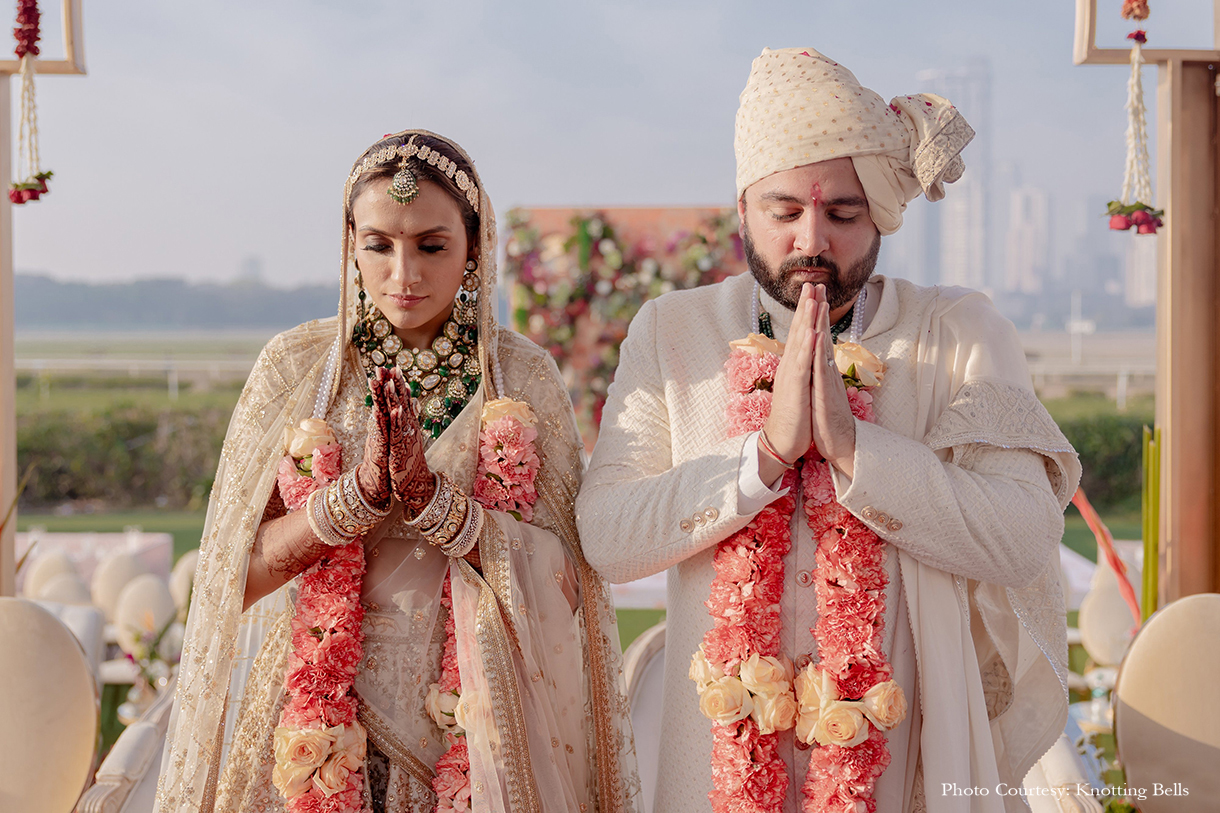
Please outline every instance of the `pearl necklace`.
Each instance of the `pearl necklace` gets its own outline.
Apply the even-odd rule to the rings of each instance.
[[[841,320],[831,327],[832,339],[837,343],[842,332],[848,332],[848,342],[859,344],[864,330],[864,313],[867,297],[867,287],[863,286],[860,290],[852,309],[846,319],[849,323],[837,331],[834,329],[845,320]],[[760,333],[774,339],[770,316],[761,306],[761,289],[759,283],[755,281],[752,299],[752,314],[751,323],[758,325]]]

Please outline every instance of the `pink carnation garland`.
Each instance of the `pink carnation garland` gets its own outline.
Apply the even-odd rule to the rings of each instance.
[[[836,501],[828,464],[812,448],[801,469],[803,506],[817,547],[815,578],[819,617],[813,630],[821,669],[830,671],[843,698],[856,699],[893,673],[882,652],[885,586],[884,543]],[[716,572],[706,604],[714,621],[700,648],[712,668],[731,676],[750,655],[779,656],[779,604],[783,587],[783,558],[790,549],[796,470],[787,472],[782,485],[790,491],[764,508],[747,526],[718,544],[713,561]],[[709,796],[714,813],[767,813],[783,809],[788,783],[786,767],[776,748],[777,734],[761,734],[753,717],[725,725],[713,723],[712,790]],[[890,760],[885,734],[873,727],[864,741],[854,747],[818,746],[813,749],[802,793],[805,813],[875,813],[874,786]],[[734,349],[725,365],[730,394],[726,415],[730,437],[762,429],[771,410],[771,386],[780,357]],[[873,422],[872,396],[867,390],[849,386],[847,392],[854,416]]]
[[[289,796],[287,788],[281,787],[289,813],[357,813],[363,809],[365,736],[357,720],[358,702],[352,687],[363,652],[363,607],[360,600],[365,564],[363,541],[359,538],[346,545],[334,548],[302,574],[291,628],[293,645],[284,678],[288,698],[280,716],[279,728],[296,733],[355,726],[359,740],[355,752],[331,750],[317,768],[308,788]],[[299,461],[289,455],[279,461],[277,480],[284,503],[290,511],[300,510],[312,492],[334,481],[341,472],[341,447],[335,442],[316,447],[311,455]],[[320,778],[323,768],[333,761],[339,765],[330,765],[330,786]],[[347,773],[342,787],[334,787],[336,777],[342,778]],[[302,471],[312,471],[312,476],[303,476]]]
[[[480,433],[479,460],[472,496],[486,508],[505,512],[524,522],[531,521],[537,496],[535,482],[540,464],[535,445],[537,431],[510,414],[485,423]],[[464,733],[445,731],[444,736],[449,745],[436,764],[432,785],[437,797],[436,811],[468,810],[471,792],[469,753]],[[443,584],[442,604],[447,612],[446,631],[439,691],[462,693],[456,651],[455,621],[453,616],[451,582],[448,573]]]

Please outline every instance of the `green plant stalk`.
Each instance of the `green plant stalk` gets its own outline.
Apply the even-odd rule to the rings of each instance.
[[[1143,480],[1141,494],[1142,539],[1144,554],[1144,564],[1142,569],[1141,612],[1143,620],[1148,617],[1148,608],[1152,605],[1151,584],[1152,535],[1150,523],[1151,517],[1151,479],[1152,472],[1151,463],[1152,429],[1146,425],[1143,428],[1142,455]]]

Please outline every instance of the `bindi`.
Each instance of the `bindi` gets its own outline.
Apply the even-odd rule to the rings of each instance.
[[[822,195],[822,191],[819,183],[815,182],[812,186],[810,192],[810,196],[814,207],[817,207],[821,201]]]

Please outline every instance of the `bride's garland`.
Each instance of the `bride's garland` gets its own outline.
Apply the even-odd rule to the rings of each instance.
[[[302,574],[291,628],[293,645],[284,679],[288,698],[274,733],[275,766],[271,780],[285,800],[288,813],[355,813],[363,809],[364,767],[367,745],[366,732],[357,720],[357,702],[352,687],[363,652],[363,609],[360,599],[366,560],[360,536],[347,545],[327,549],[327,554]],[[280,461],[277,478],[281,495],[289,511],[300,510],[312,492],[336,480],[341,472],[342,450],[324,421],[308,418],[298,428],[285,430],[286,456]]]
[[[711,808],[718,813],[766,813],[783,809],[788,785],[787,769],[777,750],[777,732],[795,727],[798,741],[814,746],[802,792],[805,813],[875,813],[873,789],[890,758],[884,733],[906,717],[906,701],[882,652],[885,586],[884,543],[836,501],[828,464],[811,448],[800,469],[804,511],[817,547],[815,581],[818,619],[813,630],[818,659],[794,676],[792,662],[779,651],[779,606],[784,580],[783,558],[790,549],[796,470],[788,471],[782,485],[790,491],[763,509],[747,526],[718,545],[713,561],[716,572],[706,604],[714,621],[691,663],[690,674],[700,694],[700,710],[713,721]],[[730,395],[727,417],[731,437],[763,428],[770,413],[773,381],[784,345],[753,333],[748,339],[734,341],[726,367]],[[871,389],[879,385],[885,366],[859,344],[846,343],[836,346],[836,359],[854,416],[873,422]]]
[[[473,491],[474,498],[486,508],[508,512],[520,521],[530,521],[537,496],[535,482],[540,462],[536,450],[536,419],[528,404],[502,398],[487,403],[482,411],[478,466]],[[471,796],[469,755],[465,735],[466,722],[478,700],[463,692],[458,667],[450,574],[444,580],[441,604],[446,611],[445,635],[440,681],[430,684],[426,707],[449,745],[436,764],[433,789],[437,796],[436,811],[469,810]]]

